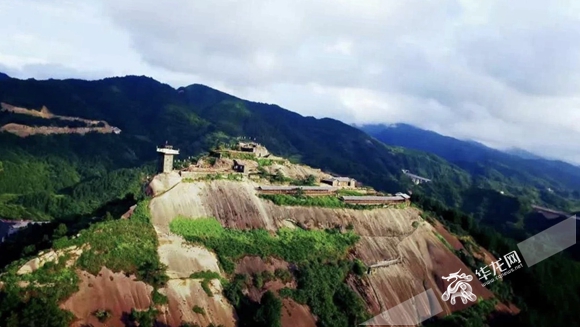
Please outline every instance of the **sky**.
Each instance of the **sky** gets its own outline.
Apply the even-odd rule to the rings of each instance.
[[[139,0],[8,0],[0,2],[0,71],[17,78],[71,78],[98,79],[111,76],[146,75],[176,87],[200,83],[248,100],[277,104],[306,116],[331,117],[350,124],[383,123],[406,123],[462,139],[472,139],[500,149],[516,147],[548,157],[580,164],[580,149],[576,142],[580,137],[580,1],[503,0],[437,0]]]

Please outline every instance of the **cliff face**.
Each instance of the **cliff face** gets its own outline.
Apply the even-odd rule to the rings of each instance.
[[[293,225],[314,229],[352,226],[354,231],[361,237],[352,256],[361,260],[368,266],[372,266],[372,273],[361,282],[349,281],[349,285],[362,296],[372,314],[378,314],[428,289],[433,289],[444,311],[441,316],[466,308],[474,303],[463,304],[460,300],[454,306],[439,299],[448,286],[441,277],[459,271],[475,275],[459,258],[438,239],[435,228],[420,217],[420,211],[414,208],[398,209],[389,208],[369,210],[336,209],[312,207],[280,207],[256,196],[255,183],[218,180],[210,182],[179,183],[151,201],[150,207],[153,223],[161,241],[171,237],[176,244],[183,242],[179,236],[169,234],[169,223],[178,216],[191,218],[214,217],[226,227],[239,229],[260,228],[272,231]],[[215,259],[209,260],[201,259],[209,254],[193,256],[191,250],[177,245],[173,251],[165,251],[162,246],[159,252],[162,259],[169,267],[169,271],[184,269],[190,274],[196,270],[210,270],[219,271]],[[471,283],[474,294],[485,299],[492,297],[492,293],[476,281]],[[233,319],[234,311],[226,318],[223,310],[225,320]],[[177,300],[169,297],[170,306]],[[418,304],[427,307],[428,303]]]

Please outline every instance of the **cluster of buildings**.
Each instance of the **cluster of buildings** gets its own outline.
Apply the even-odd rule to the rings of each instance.
[[[381,205],[406,204],[410,204],[410,195],[403,193],[397,193],[394,195],[385,196],[373,195],[345,195],[339,196],[341,189],[357,190],[357,181],[348,177],[333,177],[321,180],[320,186],[277,185],[269,185],[259,186],[256,191],[260,194],[271,195],[278,194],[295,195],[299,193],[305,196],[330,196],[334,195],[338,196],[340,200],[347,204],[360,205]]]
[[[357,190],[360,186],[355,179],[348,177],[335,177],[321,179],[318,186],[278,185],[264,185],[257,188],[258,193],[263,194],[283,194],[294,195],[298,193],[307,196],[323,196],[336,195],[344,202],[349,204],[364,205],[385,205],[402,203],[406,204],[410,204],[410,195],[403,193],[398,193],[386,196],[365,194],[357,195],[345,195],[339,196],[339,190],[344,189]],[[226,151],[232,154],[239,153],[251,153],[257,158],[274,158],[265,147],[255,142],[240,142],[232,149]],[[164,147],[157,147],[157,152],[160,154],[159,167],[160,172],[167,173],[173,171],[173,157],[179,154],[179,150],[175,149],[166,143]],[[234,159],[233,162],[232,170],[239,173],[246,173],[248,166],[248,160]],[[419,184],[427,182],[431,182],[431,180],[411,173],[407,170],[403,170],[403,173],[412,179],[415,184]],[[222,158],[222,152],[216,151],[215,155]]]

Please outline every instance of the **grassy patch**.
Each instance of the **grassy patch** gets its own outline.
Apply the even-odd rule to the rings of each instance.
[[[275,161],[271,159],[256,159],[256,161],[260,167],[264,167],[273,165]]]
[[[356,243],[359,238],[356,234],[349,232],[343,234],[334,230],[317,230],[307,231],[299,229],[292,230],[288,229],[280,229],[276,235],[271,235],[268,231],[260,229],[248,231],[243,231],[223,228],[219,222],[212,218],[189,219],[178,217],[170,223],[171,231],[185,237],[188,241],[202,244],[215,251],[224,269],[230,274],[233,270],[232,261],[247,255],[259,256],[263,258],[272,256],[281,258],[288,261],[295,262],[314,260],[320,258],[331,260],[335,260],[344,256],[348,248]]]
[[[213,174],[208,174],[200,176],[196,178],[183,178],[181,182],[190,183],[201,181],[227,180],[236,181],[242,181],[243,179],[243,175],[241,174],[233,173],[225,174],[221,174],[219,173],[215,174],[211,173]]]
[[[277,194],[261,194],[259,197],[273,202],[274,204],[282,206],[300,206],[313,207],[336,208],[340,208],[360,210],[370,210],[383,207],[382,205],[356,205],[345,203],[337,197],[332,195],[326,196],[313,196],[313,197],[297,195]]]
[[[220,151],[222,158],[236,159],[243,160],[256,160],[256,158],[255,154],[251,153],[238,152],[230,151]]]
[[[196,305],[197,306],[194,306],[192,310],[193,312],[198,314],[205,315],[205,310],[203,308]]]
[[[70,255],[63,255],[55,262],[50,262],[32,273],[20,276],[15,273],[23,261],[14,262],[0,278],[5,285],[4,289],[0,292],[0,320],[15,319],[22,325],[31,326],[60,326],[69,325],[73,317],[69,313],[59,309],[58,304],[78,290],[79,279],[75,271],[79,269],[85,270],[95,275],[105,266],[115,272],[124,272],[128,274],[135,274],[138,278],[153,286],[153,303],[166,303],[166,298],[156,290],[166,282],[165,269],[159,261],[157,250],[157,238],[149,217],[148,202],[140,202],[130,220],[116,220],[100,222],[83,231],[75,238],[60,237],[54,244],[54,249],[62,249],[67,247],[88,245],[73,266],[66,268],[66,262],[70,259]],[[104,319],[108,313],[102,310],[95,313],[98,319]],[[28,285],[23,288],[18,286],[19,282],[24,282]]]
[[[225,270],[230,273],[234,271],[234,262],[244,256],[276,257],[298,265],[298,290],[285,289],[281,294],[292,297],[298,302],[307,304],[320,319],[320,326],[349,326],[364,321],[366,311],[363,301],[344,283],[348,274],[365,268],[343,259],[360,237],[351,232],[341,233],[336,230],[321,230],[281,229],[275,235],[261,229],[245,231],[223,228],[219,222],[212,218],[190,219],[178,217],[171,222],[170,227],[172,232],[182,235],[188,241],[201,244],[215,252]],[[285,282],[292,281],[293,275],[288,270],[278,269],[273,274],[269,271],[255,274],[252,279],[244,275],[235,275],[232,281],[225,284],[224,293],[237,310],[241,321],[253,322],[255,326],[274,326],[279,322],[280,312],[277,299],[271,294],[261,300],[272,304],[268,306],[251,302],[243,293],[253,282],[255,287],[261,288],[270,280],[279,279]],[[212,273],[202,272],[195,275],[202,279],[214,277]]]
[[[345,196],[363,196],[367,194],[359,191],[347,189],[340,189],[337,191],[338,195]]]
[[[433,231],[434,235],[447,247],[450,251],[455,252],[454,248],[450,245],[450,244],[442,235],[435,231]]]
[[[214,279],[219,279],[224,285],[225,281],[222,277],[221,277],[219,273],[207,270],[207,271],[196,272],[190,275],[190,278],[197,279],[202,279],[201,286],[204,291],[209,297],[213,297],[213,293],[210,288],[209,285],[210,281]]]
[[[153,227],[150,223],[150,217],[148,209],[148,201],[140,202],[129,220],[116,220],[104,222],[93,225],[87,230],[83,231],[78,238],[74,239],[59,240],[58,247],[64,247],[75,245],[89,244],[91,249],[82,253],[77,262],[78,267],[95,275],[105,266],[115,272],[123,272],[127,274],[134,274],[140,279],[155,287],[162,286],[166,280],[164,273],[164,268],[159,261],[157,251],[158,241]]]

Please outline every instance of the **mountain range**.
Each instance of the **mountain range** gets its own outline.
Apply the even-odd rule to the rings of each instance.
[[[557,160],[549,160],[520,149],[511,149],[505,152],[488,147],[478,142],[461,140],[405,124],[393,125],[364,125],[359,128],[386,144],[427,152],[441,157],[469,173],[478,187],[489,188],[515,195],[525,194],[538,203],[543,201],[566,210],[577,210],[575,206],[555,198],[568,199],[575,203],[578,199],[580,184],[580,167]]]
[[[121,174],[120,169],[134,169],[156,160],[155,146],[168,141],[181,150],[181,158],[197,156],[220,142],[240,136],[256,139],[275,153],[336,174],[351,176],[378,189],[393,193],[408,190],[425,193],[452,206],[467,209],[467,204],[482,196],[510,195],[516,197],[522,207],[538,204],[561,210],[575,210],[580,196],[580,168],[560,162],[538,159],[526,159],[488,148],[482,145],[461,141],[405,125],[395,127],[367,126],[358,129],[333,119],[305,117],[274,105],[247,101],[200,84],[195,84],[177,89],[144,76],[126,76],[93,81],[74,80],[23,80],[8,78],[0,81],[0,102],[13,106],[36,110],[45,109],[56,115],[106,122],[122,131],[119,135],[94,133],[84,135],[66,134],[22,138],[10,133],[0,133],[0,142],[5,150],[0,156],[5,171],[0,181],[0,191],[5,194],[0,200],[7,205],[0,213],[8,218],[53,217],[71,203],[66,199],[86,197],[81,208],[67,210],[67,216],[89,213],[108,201],[126,194],[118,188],[112,192],[116,196],[98,195],[99,200],[89,201],[92,196],[83,190],[112,174]],[[41,119],[16,113],[0,112],[1,123],[19,122],[27,126],[46,127],[55,125],[54,119]],[[401,170],[405,170],[435,180],[418,188]],[[504,201],[512,201],[512,197],[505,197]]]
[[[0,266],[15,274],[16,263],[51,248],[81,250],[85,240],[95,247],[90,260],[80,260],[80,265],[95,275],[101,267],[98,263],[107,260],[115,272],[131,269],[138,277],[157,287],[163,283],[157,250],[157,237],[151,223],[163,210],[148,218],[147,187],[155,174],[156,146],[169,143],[181,151],[175,166],[188,166],[217,146],[230,144],[241,137],[254,140],[266,146],[272,153],[335,175],[349,176],[383,193],[410,192],[416,208],[406,208],[417,216],[417,222],[405,221],[410,227],[436,225],[439,218],[458,237],[459,246],[451,249],[453,256],[465,259],[459,247],[474,248],[474,240],[497,256],[514,247],[512,238],[519,241],[536,231],[540,217],[531,210],[534,204],[569,212],[577,209],[580,198],[579,167],[556,161],[501,152],[476,143],[457,140],[407,125],[354,127],[334,119],[305,117],[275,105],[248,101],[199,84],[175,88],[144,76],[114,77],[96,81],[68,80],[21,80],[5,76],[0,79],[0,218],[44,220],[55,222],[34,228],[18,240],[1,245]],[[579,289],[574,276],[577,265],[561,258],[534,270],[523,271],[514,282],[521,298],[531,302],[531,321],[553,322],[551,313],[561,321],[569,321],[575,309],[556,311],[547,304],[561,302],[565,288]],[[244,195],[250,189],[224,186],[233,180],[207,184],[206,206],[226,224],[241,224],[249,213],[264,213],[244,203],[249,197],[259,205],[261,199]],[[44,303],[23,304],[0,293],[0,301],[14,302],[15,307],[3,310],[7,315],[18,310],[42,320]],[[195,185],[180,185],[192,193],[176,191],[165,198],[175,209],[195,194]],[[510,284],[497,283],[493,291],[499,298],[512,298]],[[326,304],[317,304],[319,297],[304,293],[312,308],[325,312]],[[136,203],[140,203],[131,220],[115,219]],[[428,178],[431,182],[416,185],[403,170]],[[343,303],[331,309],[350,306],[343,299],[347,292],[337,298],[325,298],[326,303]],[[102,229],[120,236],[119,240],[101,237]],[[322,272],[327,262],[319,259],[313,272]],[[43,278],[52,277],[50,267],[37,273]],[[373,232],[391,233],[390,227],[380,225]],[[366,229],[368,216],[361,212],[361,228]],[[131,262],[115,256],[117,250],[127,254]],[[71,274],[63,262],[58,273]],[[227,203],[232,199],[239,199],[235,210]],[[574,307],[578,301],[574,296],[566,302]],[[225,217],[220,217],[220,208],[229,208]],[[455,316],[456,325],[461,326],[463,317]],[[234,192],[235,197],[220,196],[228,191]],[[525,311],[527,304],[520,301],[517,306]],[[214,245],[218,248],[225,243],[218,239]],[[58,291],[53,306],[63,295]],[[527,283],[542,284],[531,289]],[[207,225],[222,235],[215,225]],[[190,202],[192,211],[199,206]],[[401,234],[413,234],[406,228]],[[430,231],[427,238],[437,238]],[[475,270],[475,260],[468,266]],[[557,286],[564,279],[568,284]],[[240,249],[231,247],[232,254]]]

